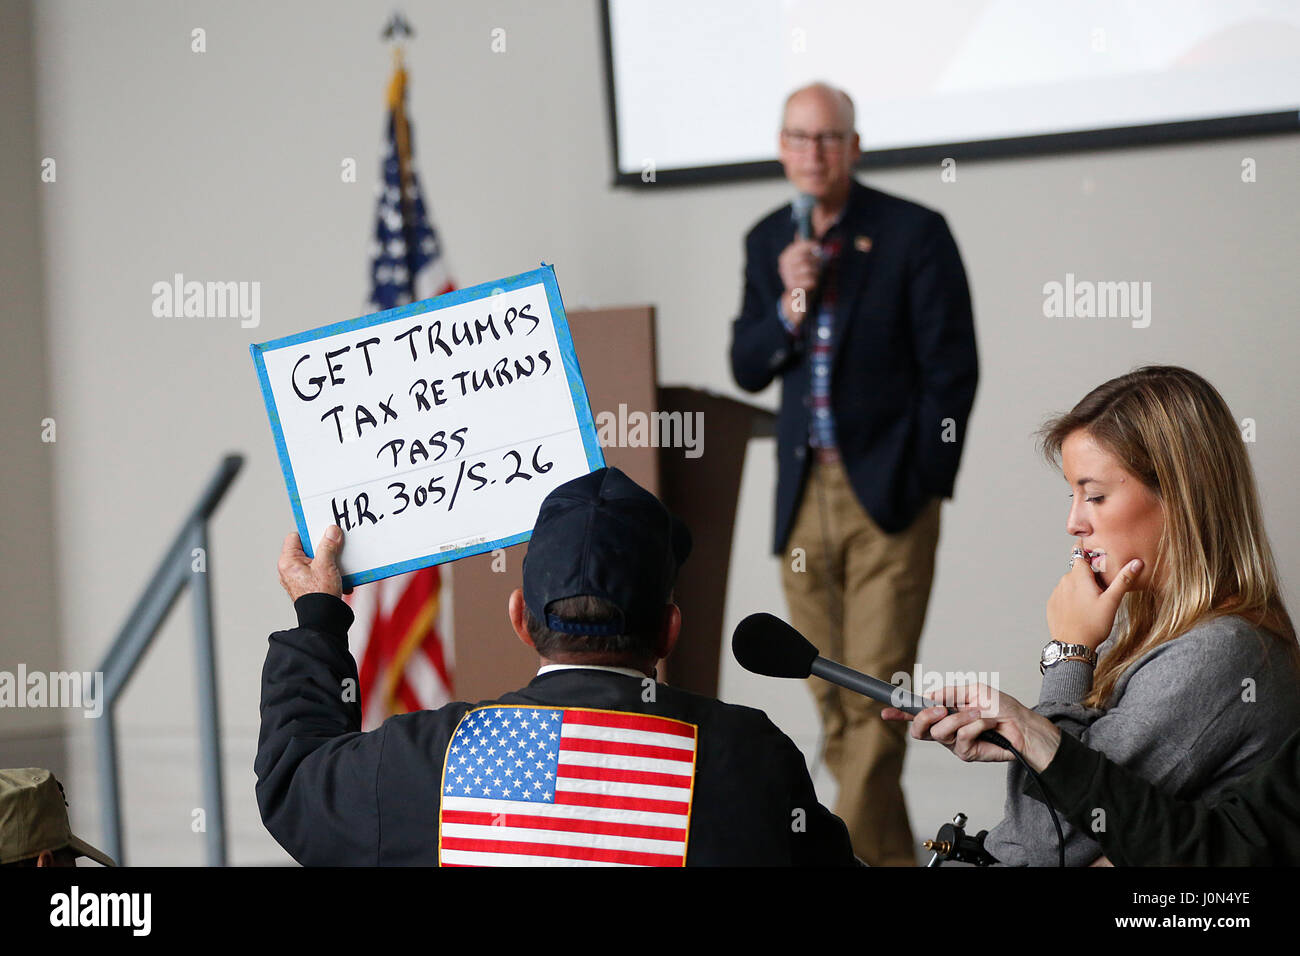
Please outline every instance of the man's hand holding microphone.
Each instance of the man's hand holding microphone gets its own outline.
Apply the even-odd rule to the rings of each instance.
[[[778,271],[785,290],[781,299],[781,307],[784,315],[794,330],[798,330],[807,314],[809,303],[813,297],[819,280],[821,266],[818,243],[808,238],[796,238],[778,257]]]

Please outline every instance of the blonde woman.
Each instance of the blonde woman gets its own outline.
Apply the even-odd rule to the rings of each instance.
[[[1039,664],[1044,676],[1037,712],[1068,733],[1178,798],[1209,798],[1268,757],[1300,726],[1300,646],[1283,602],[1249,461],[1235,421],[1222,397],[1203,377],[1179,367],[1145,367],[1105,383],[1042,430],[1044,453],[1061,467],[1073,497],[1066,529],[1076,540],[1069,567],[1047,603],[1049,640]],[[1057,865],[1057,837],[1045,806],[1025,795],[1025,771],[1011,764],[1004,820],[989,832],[985,846],[1003,865]],[[1067,866],[1104,865],[1100,846],[1087,833],[1065,824]],[[929,740],[928,721],[913,725],[913,736]],[[1093,826],[1126,826],[1125,821],[1097,819]],[[887,711],[888,719],[904,719],[898,711]]]

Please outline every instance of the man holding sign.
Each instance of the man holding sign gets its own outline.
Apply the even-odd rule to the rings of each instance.
[[[340,599],[343,579],[337,562],[344,534],[332,526],[309,561],[296,534],[289,536],[280,560],[280,578],[298,614],[299,627],[272,634],[263,679],[256,791],[263,822],[295,859],[307,865],[822,865],[855,863],[844,824],[818,803],[800,751],[762,713],[656,683],[654,666],[671,652],[681,629],[681,613],[671,598],[677,572],[690,550],[690,533],[654,496],[611,467],[560,484],[542,501],[523,568],[523,586],[508,599],[509,625],[539,656],[541,667],[529,686],[492,701],[396,716],[371,733],[360,733],[360,709],[346,689],[358,676],[346,641],[353,614]]]
[[[523,542],[543,497],[559,483],[605,465],[553,269],[545,265],[537,270],[250,347],[302,543],[309,548],[329,526],[338,526],[350,536],[341,572],[348,587]]]

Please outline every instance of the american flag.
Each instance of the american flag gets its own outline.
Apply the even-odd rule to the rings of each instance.
[[[441,865],[518,866],[601,865],[684,866],[690,822],[697,743],[696,725],[658,716],[590,709],[492,705],[470,711],[457,726],[445,756],[440,810],[439,855]]]
[[[347,599],[359,623],[350,634],[350,649],[358,662],[359,700],[362,707],[362,729],[369,730],[378,727],[388,716],[439,707],[453,699],[451,641],[444,641],[438,625],[441,607],[441,575],[437,566],[358,587]]]
[[[439,632],[441,576],[437,566],[357,588],[348,600],[360,625],[352,635],[352,650],[358,661],[364,729],[373,729],[393,714],[436,708],[452,699],[452,649]],[[389,110],[382,182],[378,186],[376,223],[371,251],[371,304],[383,310],[451,291],[454,286],[422,194],[413,161],[413,135],[405,110],[407,75],[399,60],[388,89]]]
[[[377,217],[371,251],[372,304],[384,310],[445,293],[455,288],[436,230],[428,214],[413,161],[413,132],[406,115],[406,71],[398,64],[388,90],[389,111],[382,181],[377,190]]]

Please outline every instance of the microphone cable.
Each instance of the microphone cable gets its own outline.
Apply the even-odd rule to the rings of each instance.
[[[1020,752],[1002,735],[994,731],[985,731],[979,738],[995,744],[1010,752],[1023,767],[1039,790],[1046,805],[1055,828],[1058,840],[1058,868],[1065,868],[1065,839],[1063,829],[1048,789],[1042,781],[1039,775]]]

